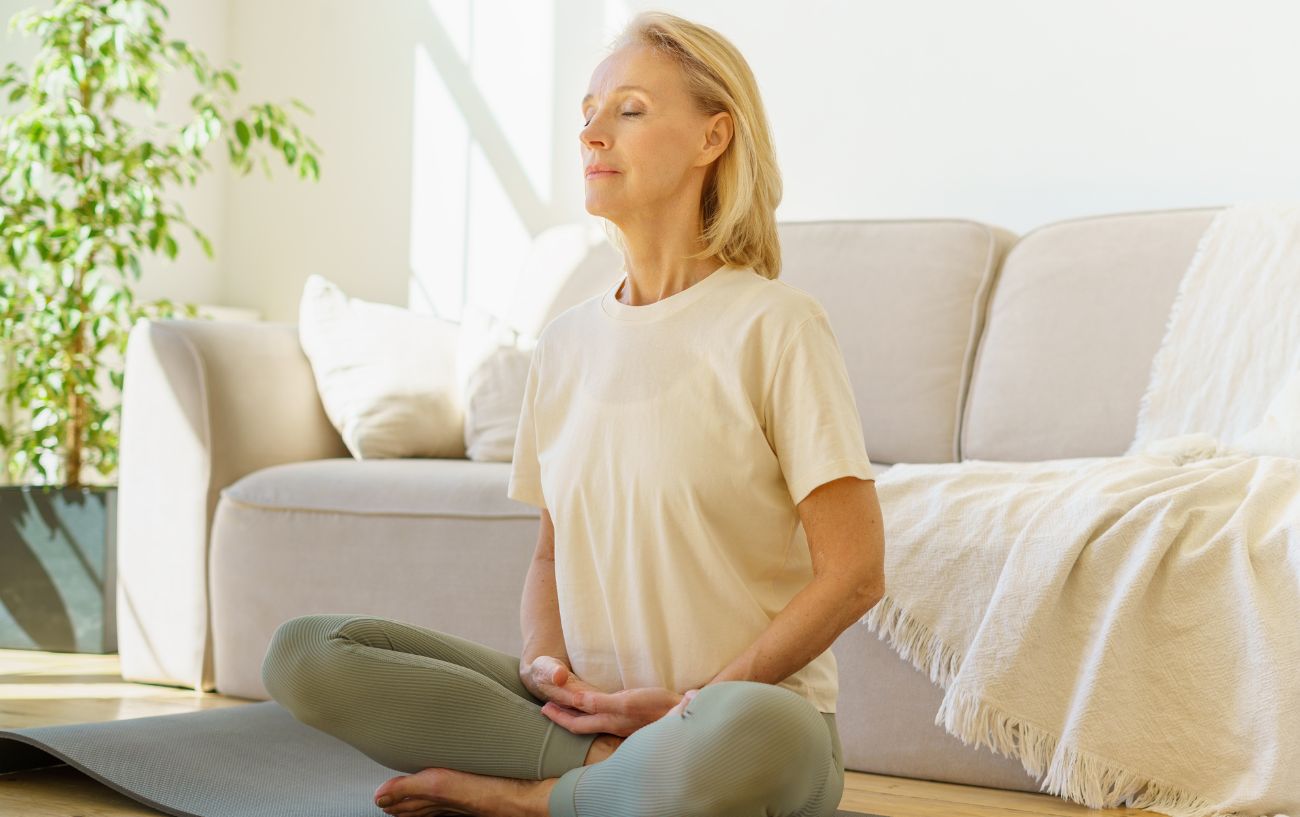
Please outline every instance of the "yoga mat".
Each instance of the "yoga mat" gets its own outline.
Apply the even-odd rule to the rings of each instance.
[[[372,794],[381,783],[402,772],[383,766],[345,742],[299,722],[287,709],[274,700],[198,711],[109,721],[0,730],[0,774],[67,764],[128,797],[167,814],[189,817],[386,817],[373,803]],[[838,811],[836,817],[858,817],[861,813]]]

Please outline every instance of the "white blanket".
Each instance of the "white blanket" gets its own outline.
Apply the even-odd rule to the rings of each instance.
[[[1140,433],[1126,455],[1027,462],[968,460],[958,463],[896,465],[876,481],[885,520],[887,594],[862,621],[946,691],[935,721],[968,744],[985,745],[1019,760],[1047,791],[1094,808],[1128,805],[1180,817],[1300,815],[1300,458],[1257,453],[1248,442],[1282,436],[1256,433],[1280,400],[1254,362],[1186,357],[1186,349],[1208,346],[1198,333],[1218,323],[1218,342],[1252,350],[1271,366],[1275,392],[1300,360],[1300,337],[1298,301],[1275,302],[1272,324],[1233,325],[1229,311],[1205,308],[1216,297],[1238,310],[1259,307],[1215,291],[1231,278],[1264,280],[1276,264],[1296,264],[1300,255],[1279,254],[1278,230],[1270,247],[1243,244],[1232,220],[1252,221],[1264,211],[1228,208],[1207,231],[1176,302],[1145,398]],[[1233,377],[1216,378],[1201,365],[1238,366]],[[1219,381],[1241,388],[1234,397],[1203,388]],[[1175,397],[1184,390],[1195,392],[1196,412]],[[1252,249],[1248,257],[1223,252],[1224,243]],[[1166,421],[1170,412],[1202,427]],[[1294,209],[1281,214],[1284,222],[1300,217]]]
[[[1192,433],[1208,433],[1225,446],[1255,453],[1300,457],[1300,204],[1289,202],[1249,202],[1222,209],[1207,228],[1182,279],[1139,408],[1136,433],[1126,454],[1138,453],[1148,444]]]

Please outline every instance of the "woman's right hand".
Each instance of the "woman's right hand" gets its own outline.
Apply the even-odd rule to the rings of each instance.
[[[528,666],[521,669],[521,679],[526,687],[537,697],[545,701],[553,701],[558,704],[573,709],[577,709],[574,698],[575,693],[590,691],[601,692],[598,688],[580,678],[561,660],[552,656],[542,655],[536,657]]]

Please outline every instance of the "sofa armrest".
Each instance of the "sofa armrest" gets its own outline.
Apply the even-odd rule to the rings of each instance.
[[[296,325],[256,321],[176,320],[141,320],[131,330],[126,351],[121,416],[117,513],[118,583],[116,600],[119,654],[123,679],[214,691],[207,571],[210,529],[221,490],[251,472],[278,464],[351,455],[323,411],[310,365],[299,344]]]

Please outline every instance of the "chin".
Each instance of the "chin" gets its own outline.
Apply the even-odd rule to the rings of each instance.
[[[587,202],[585,209],[590,215],[614,221],[617,214],[615,210],[598,202]]]

